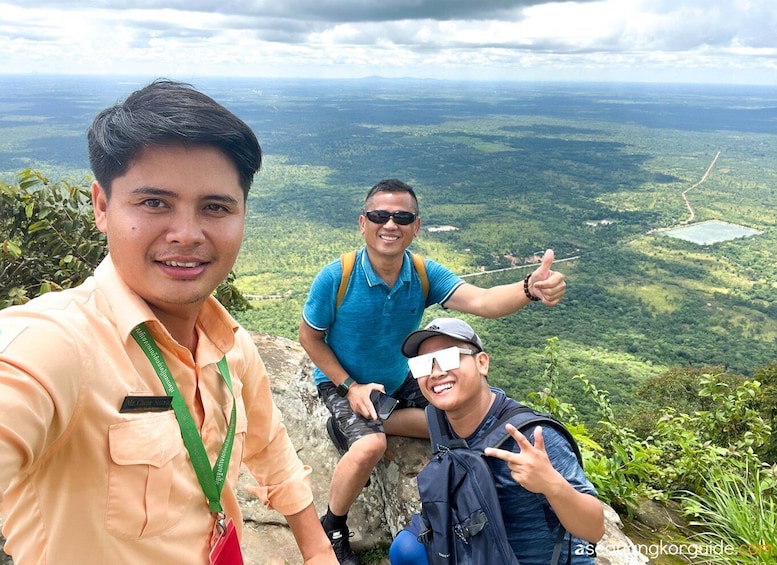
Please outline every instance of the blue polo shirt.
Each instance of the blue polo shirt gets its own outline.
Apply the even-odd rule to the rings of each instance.
[[[326,332],[325,340],[351,378],[360,383],[376,382],[384,385],[387,393],[391,394],[402,384],[408,372],[407,359],[401,354],[401,345],[406,336],[419,327],[425,308],[433,304],[443,305],[464,281],[445,267],[429,259],[424,259],[429,283],[429,294],[425,301],[420,278],[413,265],[410,252],[406,251],[399,278],[391,289],[376,273],[369,260],[365,247],[358,251],[343,303],[336,309],[336,297],[342,274],[342,268],[339,258],[325,266],[314,279],[302,315],[304,321],[313,329]],[[329,380],[317,367],[314,372],[316,385]]]

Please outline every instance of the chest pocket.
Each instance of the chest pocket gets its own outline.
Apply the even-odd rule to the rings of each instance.
[[[192,484],[188,479],[192,473],[178,423],[172,410],[167,412],[144,414],[137,419],[110,426],[108,433],[110,455],[106,517],[106,528],[113,536],[129,539],[142,539],[158,535],[178,522],[187,509],[194,492]],[[194,486],[199,489],[199,484],[195,482]]]

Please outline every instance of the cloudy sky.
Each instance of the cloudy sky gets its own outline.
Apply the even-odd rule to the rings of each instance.
[[[205,75],[312,77],[359,77],[377,75],[392,77],[535,80],[594,80],[777,84],[777,2],[773,0],[586,0],[567,2],[536,0],[35,0],[0,0],[0,73],[52,73],[127,74],[187,79]]]

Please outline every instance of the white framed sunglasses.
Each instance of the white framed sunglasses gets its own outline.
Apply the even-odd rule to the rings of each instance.
[[[419,379],[431,375],[433,368],[433,364],[435,360],[442,371],[448,371],[456,369],[460,367],[460,363],[461,355],[474,355],[479,352],[455,346],[437,351],[413,357],[408,359],[409,368],[414,378]]]

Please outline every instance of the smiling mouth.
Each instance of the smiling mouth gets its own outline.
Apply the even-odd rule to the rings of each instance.
[[[199,266],[204,263],[198,262],[189,262],[167,261],[163,261],[162,263],[167,266],[181,268],[194,268]]]
[[[432,391],[436,394],[438,394],[447,390],[449,390],[453,388],[453,383],[445,383],[443,384],[437,385],[433,387],[432,386]]]

